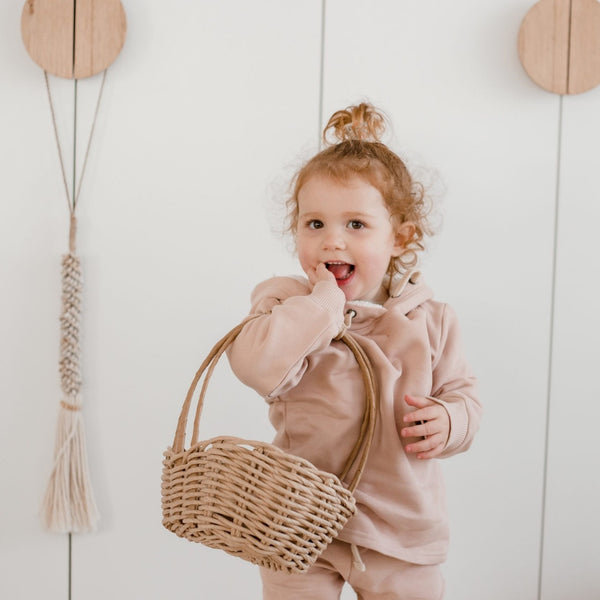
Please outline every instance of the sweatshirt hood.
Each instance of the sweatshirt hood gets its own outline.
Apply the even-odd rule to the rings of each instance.
[[[353,309],[357,314],[357,318],[352,321],[358,323],[358,322],[380,317],[388,310],[398,311],[405,315],[420,305],[433,297],[432,291],[423,281],[420,271],[413,271],[394,276],[391,280],[384,281],[384,285],[388,288],[389,298],[381,305],[366,301],[355,300],[346,302],[344,310]],[[253,293],[253,304],[258,303],[266,297],[272,297],[276,302],[280,302],[291,296],[298,296],[310,294],[313,288],[305,277],[297,276],[288,276],[286,277],[275,277],[263,282],[256,287]]]
[[[371,302],[356,300],[346,302],[345,311],[352,309],[354,313],[351,323],[359,330],[367,326],[371,320],[380,318],[387,312],[391,310],[398,314],[406,315],[425,302],[433,297],[432,291],[423,281],[419,272],[415,271],[393,278],[391,284],[389,280],[384,282],[390,295],[383,305],[376,304]]]
[[[387,308],[394,306],[395,310],[399,310],[405,315],[426,301],[433,298],[433,291],[424,283],[421,271],[412,271],[402,275],[395,275],[388,283],[388,287],[390,298],[383,304]]]
[[[424,302],[432,298],[433,294],[430,288],[424,284],[422,276],[420,271],[415,270],[400,274],[396,274],[392,277],[386,276],[383,283],[384,287],[388,290],[389,298],[384,302],[383,307],[390,308],[392,304],[396,310],[402,310],[406,314]],[[367,301],[356,300],[347,302],[357,306],[380,306]]]

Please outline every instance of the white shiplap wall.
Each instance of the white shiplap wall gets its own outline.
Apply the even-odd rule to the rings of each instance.
[[[213,341],[245,313],[252,285],[267,276],[299,270],[272,228],[282,213],[275,205],[296,165],[316,148],[320,116],[367,97],[387,111],[395,127],[394,147],[430,187],[444,220],[424,259],[424,270],[439,299],[450,301],[460,315],[466,348],[480,379],[485,415],[480,435],[470,453],[445,462],[453,537],[446,567],[447,599],[592,600],[600,595],[594,543],[600,533],[594,509],[600,499],[593,425],[600,417],[592,372],[597,353],[599,325],[595,310],[598,202],[595,178],[600,122],[596,114],[600,89],[562,100],[536,87],[522,71],[515,48],[518,25],[532,3],[524,0],[490,0],[486,3],[378,0],[171,2],[123,0],[128,19],[127,43],[109,74],[81,200],[79,248],[85,267],[84,343],[85,411],[91,466],[102,522],[98,534],[72,537],[72,599],[260,598],[260,584],[254,567],[173,537],[160,527],[160,458],[170,439],[189,380]],[[65,600],[69,595],[68,539],[42,532],[37,514],[51,462],[58,394],[59,263],[66,246],[67,215],[41,70],[27,57],[19,33],[21,1],[0,5],[0,252],[0,304],[0,464],[3,486],[0,496],[0,598]],[[270,437],[264,406],[223,368],[217,372],[203,423],[204,432]],[[67,149],[72,127],[72,83],[52,78],[61,135]],[[84,146],[100,78],[78,84],[80,157]],[[559,141],[561,152],[559,188],[557,184]],[[555,247],[556,199],[559,218]],[[538,584],[542,543],[541,593]]]

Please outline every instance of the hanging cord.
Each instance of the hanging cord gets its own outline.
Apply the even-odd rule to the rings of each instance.
[[[75,249],[76,227],[76,219],[75,215],[90,151],[92,141],[98,116],[106,78],[108,69],[104,69],[90,132],[78,185],[72,199],[69,191],[63,154],[59,136],[54,105],[47,71],[44,71],[44,75],[55,137],[61,170],[69,212],[71,217],[70,227],[69,246],[70,252],[74,253]]]

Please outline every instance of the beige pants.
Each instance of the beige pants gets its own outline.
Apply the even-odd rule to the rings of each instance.
[[[350,544],[334,540],[307,573],[292,575],[261,568],[261,575],[263,583],[263,600],[338,600],[345,581],[349,583],[356,593],[358,600],[442,600],[444,589],[444,582],[439,565],[420,565],[404,562],[369,549],[359,548],[360,557],[366,568],[364,572],[358,570],[353,558]]]

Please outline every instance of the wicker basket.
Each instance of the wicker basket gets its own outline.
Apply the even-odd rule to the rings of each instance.
[[[375,381],[369,361],[361,347],[347,332],[340,338],[352,351],[362,371],[366,392],[366,407],[359,437],[339,477],[318,469],[307,460],[287,453],[271,444],[224,436],[198,442],[199,422],[208,382],[219,358],[245,325],[247,319],[219,341],[199,369],[190,387],[180,415],[173,445],[164,454],[162,481],[162,502],[163,524],[167,529],[188,540],[200,543],[270,569],[292,573],[304,572],[309,568],[355,512],[355,501],[352,494],[359,481],[365,466],[375,427],[376,401]],[[193,395],[203,372],[205,376],[197,406],[190,449],[184,449],[186,424]],[[340,482],[351,472],[353,476],[347,487]]]

